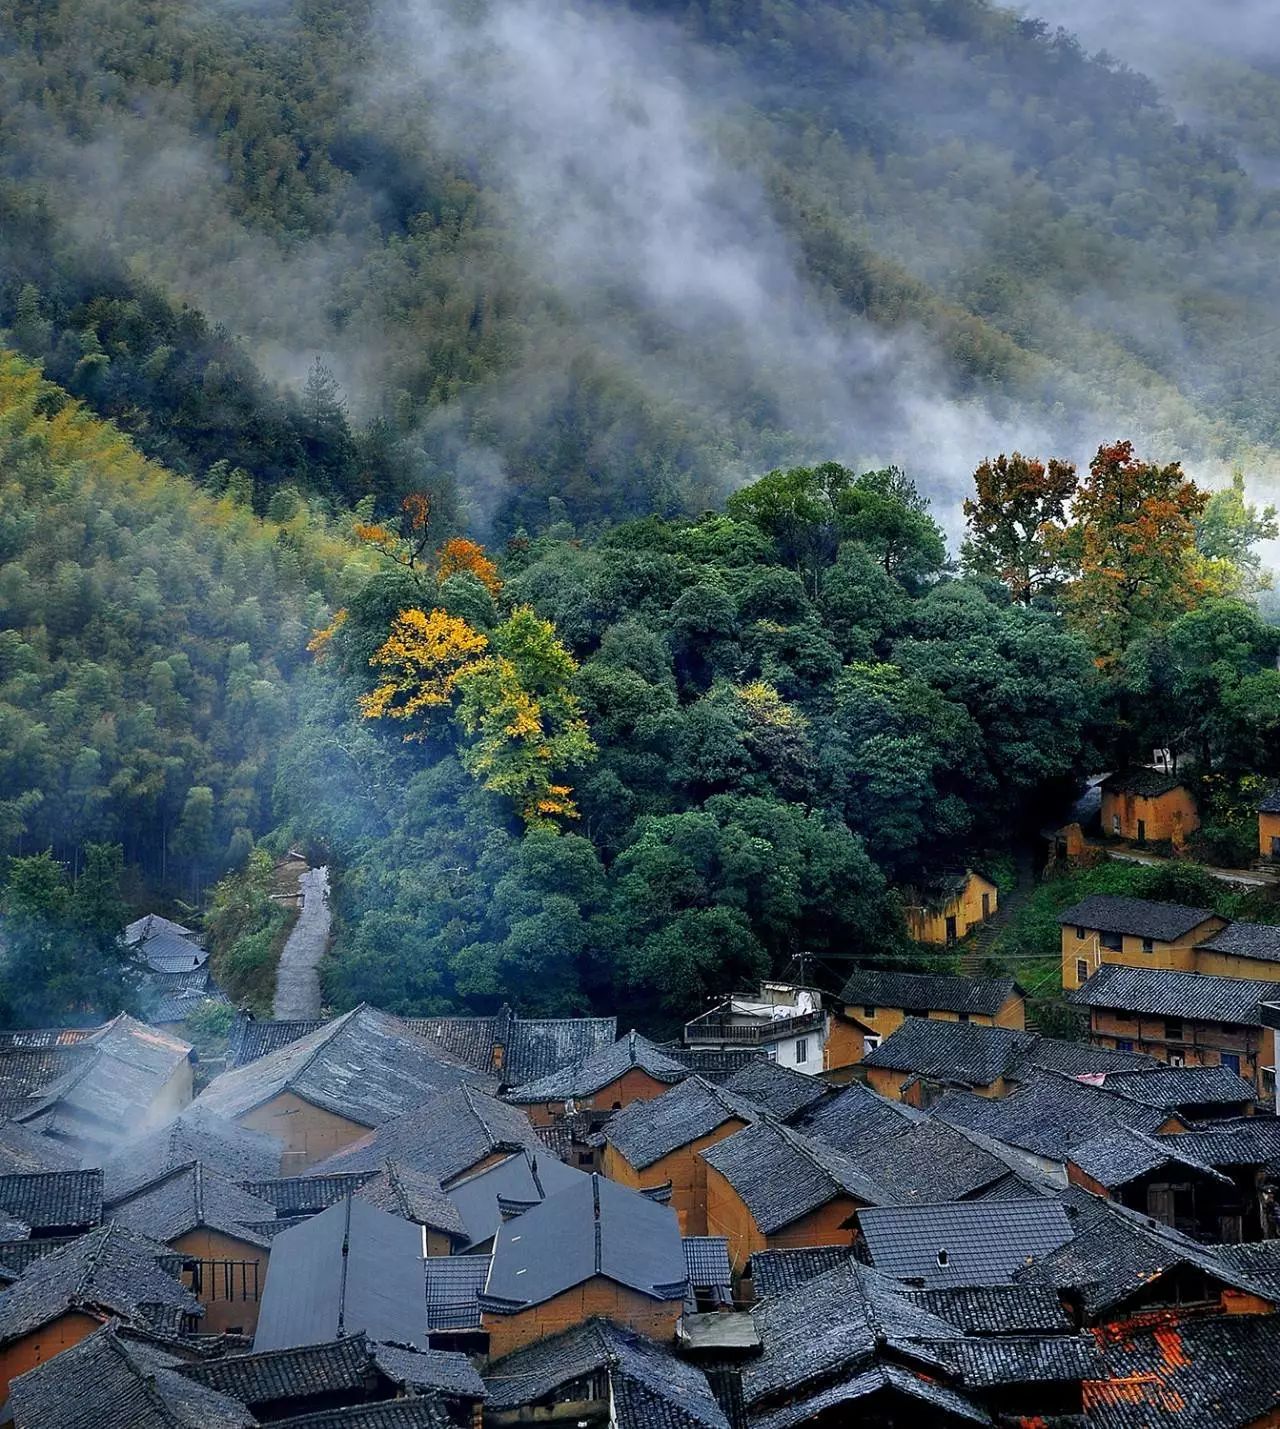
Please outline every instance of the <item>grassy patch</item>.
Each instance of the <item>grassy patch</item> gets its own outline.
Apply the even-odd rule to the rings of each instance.
[[[259,849],[252,854],[245,868],[221,881],[214,889],[205,922],[215,980],[235,1003],[250,1006],[257,1015],[269,1016],[274,999],[277,967],[286,940],[297,918],[297,908],[283,899],[296,895],[303,865],[291,862],[278,868],[270,855]]]

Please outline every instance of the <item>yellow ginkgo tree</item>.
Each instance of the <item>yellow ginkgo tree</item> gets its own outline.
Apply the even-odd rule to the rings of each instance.
[[[489,637],[444,610],[403,610],[394,620],[391,633],[369,662],[383,674],[382,682],[359,701],[365,717],[409,721],[406,739],[422,738],[430,728],[430,714],[447,709],[468,738],[460,754],[465,768],[489,790],[510,798],[528,827],[554,827],[556,819],[577,817],[571,786],[563,781],[564,772],[589,762],[597,752],[571,683],[578,666],[550,624],[527,606],[520,606]]]

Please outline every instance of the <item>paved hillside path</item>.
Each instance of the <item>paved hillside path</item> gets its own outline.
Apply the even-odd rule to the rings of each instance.
[[[298,918],[285,943],[278,966],[273,1016],[282,1020],[312,1020],[321,1016],[321,1000],[318,968],[327,946],[331,927],[328,869],[322,866],[309,869],[301,875],[302,906]]]

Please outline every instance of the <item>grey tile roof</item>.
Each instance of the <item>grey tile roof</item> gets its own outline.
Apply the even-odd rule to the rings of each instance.
[[[618,1420],[629,1429],[693,1429],[730,1429],[702,1371],[649,1339],[604,1320],[592,1319],[561,1334],[544,1339],[490,1363],[485,1372],[489,1410],[502,1413],[548,1401],[579,1381],[608,1377],[614,1400],[623,1402],[625,1417]]]
[[[1234,1244],[1221,1244],[1214,1247],[1214,1255],[1231,1273],[1247,1277],[1252,1282],[1266,1289],[1280,1305],[1280,1240],[1268,1239],[1263,1241]]]
[[[1220,1066],[1165,1066],[1147,1071],[1110,1073],[1105,1077],[1104,1088],[1149,1105],[1170,1109],[1198,1106],[1229,1107],[1241,1103],[1252,1104],[1258,1097],[1257,1088],[1228,1067]]]
[[[0,1050],[43,1049],[73,1046],[93,1035],[98,1029],[98,1025],[81,1027],[25,1028],[0,1030]]]
[[[923,1113],[902,1103],[884,1097],[859,1082],[852,1082],[827,1100],[809,1109],[798,1120],[796,1129],[856,1156],[862,1151],[898,1134],[906,1127],[924,1119]]]
[[[100,1223],[103,1217],[103,1176],[100,1170],[68,1171],[0,1175],[0,1210],[23,1223],[32,1230],[43,1231],[77,1228],[88,1229]]]
[[[902,1292],[912,1303],[962,1330],[966,1335],[999,1336],[1069,1331],[1071,1323],[1057,1295],[1048,1285],[1030,1283],[907,1289]]]
[[[1117,895],[1093,894],[1062,910],[1056,919],[1060,924],[1169,942],[1184,936],[1200,924],[1214,916],[1212,909]]]
[[[350,1196],[408,1220],[462,1240],[467,1236],[466,1227],[451,1198],[444,1192],[435,1176],[387,1159],[379,1167],[339,1174],[304,1174],[299,1176],[243,1182],[244,1189],[268,1203],[281,1216],[313,1215]]]
[[[694,1288],[715,1287],[729,1287],[731,1280],[727,1238],[723,1236],[697,1235],[683,1237],[683,1246],[689,1283]]]
[[[326,1019],[288,1020],[258,1019],[247,1013],[242,1012],[237,1015],[229,1034],[229,1049],[228,1066],[234,1068],[241,1067],[290,1045],[326,1025]]]
[[[562,1101],[593,1095],[635,1068],[642,1070],[658,1081],[673,1084],[688,1075],[688,1068],[650,1041],[633,1030],[608,1047],[558,1069],[551,1074],[515,1087],[506,1094],[509,1101],[523,1104]]]
[[[783,1406],[767,1414],[751,1418],[752,1429],[789,1429],[793,1426],[829,1422],[855,1423],[863,1417],[831,1420],[821,1418],[834,1408],[857,1414],[855,1407],[862,1400],[881,1395],[887,1390],[918,1405],[912,1412],[923,1416],[916,1422],[942,1424],[958,1421],[990,1426],[992,1422],[986,1413],[959,1393],[929,1377],[922,1377],[899,1365],[887,1363],[878,1365],[828,1388],[800,1402]]]
[[[1182,1150],[1175,1135],[1156,1138],[1126,1129],[1111,1127],[1092,1138],[1078,1143],[1070,1152],[1071,1162],[1100,1185],[1110,1190],[1118,1188],[1164,1167],[1216,1181],[1230,1187],[1233,1183],[1207,1164],[1199,1161]]]
[[[80,1157],[68,1147],[37,1131],[14,1121],[0,1118],[0,1170],[6,1174],[27,1173],[39,1171],[77,1169]]]
[[[91,1048],[76,1044],[29,1047],[17,1045],[0,1049],[0,1113],[14,1119],[42,1107],[41,1094],[45,1088],[64,1079],[77,1069],[87,1066],[94,1059]]]
[[[228,1004],[230,999],[213,984],[208,965],[193,969],[171,972],[145,971],[138,980],[137,993],[145,1019],[152,1025],[179,1023],[183,1021],[196,1009],[206,1003]]]
[[[862,1148],[854,1158],[860,1169],[872,1180],[888,1189],[900,1204],[932,1203],[965,1199],[995,1184],[1008,1174],[1007,1165],[954,1127],[937,1119],[903,1124],[898,1133]]]
[[[428,1045],[406,1029],[398,1019],[363,1005],[279,1050],[218,1076],[194,1103],[224,1117],[239,1117],[286,1091],[362,1126],[376,1127],[465,1082],[492,1089],[497,1082]]]
[[[757,1251],[751,1256],[750,1273],[753,1292],[758,1300],[788,1293],[797,1286],[835,1267],[850,1258],[852,1248],[847,1244]]]
[[[775,1122],[761,1122],[737,1132],[699,1153],[709,1166],[723,1176],[747,1208],[761,1234],[770,1235],[820,1207],[844,1196],[863,1204],[893,1203],[895,1194],[866,1175],[849,1155],[823,1142]]]
[[[144,1358],[107,1325],[12,1381],[10,1392],[15,1429],[108,1429],[108,1425],[131,1429],[247,1429],[258,1422],[242,1403],[186,1379],[173,1369]]]
[[[184,971],[199,967],[207,962],[209,954],[196,940],[197,935],[187,928],[159,915],[148,915],[129,924],[121,940],[153,970],[165,973]]]
[[[581,1179],[587,1174],[562,1163],[546,1152],[540,1154],[524,1149],[491,1166],[464,1177],[451,1185],[448,1195],[464,1226],[467,1249],[485,1243],[495,1235],[503,1219],[502,1204],[534,1205]]]
[[[426,1099],[406,1113],[385,1122],[369,1134],[311,1168],[313,1174],[375,1169],[388,1159],[430,1173],[446,1184],[497,1152],[527,1148],[536,1152],[544,1149],[525,1112],[492,1097],[479,1088],[461,1086]]]
[[[1105,1371],[1097,1344],[1092,1336],[1064,1335],[1027,1335],[992,1338],[970,1338],[956,1342],[950,1353],[966,1388],[980,1390],[1020,1384],[1071,1384],[1098,1377]]]
[[[1232,1166],[1256,1166],[1273,1162],[1280,1163],[1280,1119],[1256,1115],[1247,1118],[1211,1123],[1187,1132],[1175,1133],[1181,1152],[1207,1164],[1220,1168]]]
[[[250,1228],[257,1222],[273,1218],[273,1207],[203,1163],[198,1161],[160,1174],[158,1178],[131,1189],[124,1197],[111,1203],[109,1216],[124,1226],[169,1244],[193,1230],[206,1228],[259,1247],[270,1246],[270,1238]]]
[[[277,1429],[450,1429],[451,1421],[439,1400],[433,1396],[390,1400],[384,1402],[329,1409],[276,1421]]]
[[[1108,1378],[1089,1386],[1087,1401],[1089,1425],[1102,1429],[1239,1429],[1267,1422],[1280,1408],[1280,1324],[1275,1316],[1241,1315],[1201,1319],[1185,1318],[1174,1329],[1158,1326],[1130,1329],[1123,1337],[1109,1338],[1103,1349]]]
[[[930,1286],[998,1284],[1011,1281],[1016,1271],[1058,1249],[1072,1238],[1072,1229],[1061,1202],[1042,1198],[912,1206],[868,1208],[857,1217],[863,1240],[874,1266],[888,1275]]]
[[[1258,961],[1280,962],[1280,926],[1245,922],[1234,922],[1196,946],[1212,951]]]
[[[348,1199],[274,1237],[254,1343],[256,1351],[280,1349],[332,1340],[342,1333],[365,1332],[373,1339],[425,1348],[425,1298],[423,1286],[423,1235],[420,1227],[357,1200]]]
[[[980,979],[940,973],[858,970],[849,977],[840,993],[840,1001],[854,1009],[854,1016],[864,1006],[925,1011],[933,1010],[994,1016],[1010,997],[1022,991],[1013,978],[990,978]]]
[[[486,1255],[460,1255],[449,1257],[429,1257],[424,1261],[427,1328],[432,1331],[477,1329],[481,1324],[480,1296],[488,1276],[490,1257]]]
[[[1127,1128],[1151,1135],[1170,1120],[1167,1111],[1134,1101],[1098,1087],[1044,1070],[1029,1077],[1005,1097],[997,1099],[966,1094],[948,1095],[930,1109],[936,1118],[1053,1160],[1063,1161],[1078,1142],[1090,1139],[1107,1127]]]
[[[1186,1265],[1236,1288],[1267,1298],[1269,1289],[1246,1272],[1218,1257],[1213,1248],[1200,1244],[1165,1225],[1128,1211],[1116,1203],[1093,1197],[1079,1197],[1073,1238],[1022,1274],[1050,1284],[1079,1303],[1087,1324],[1148,1291],[1156,1278]]]
[[[449,1017],[406,1019],[408,1025],[419,1034],[452,1052],[470,1065],[499,1075],[505,1084],[518,1085],[547,1076],[572,1063],[580,1062],[613,1044],[617,1037],[616,1017],[524,1019],[505,1006],[492,1017]]]
[[[1258,1025],[1258,1003],[1275,997],[1275,982],[1106,964],[1099,968],[1068,1000],[1082,1006],[1123,1010],[1178,1019],[1205,1020],[1241,1025]]]
[[[388,1382],[382,1387],[385,1398],[404,1387],[475,1399],[485,1397],[482,1379],[466,1357],[454,1352],[410,1349],[379,1344],[360,1332],[334,1341],[274,1351],[203,1360],[182,1365],[178,1373],[241,1401],[257,1412],[276,1410],[280,1402],[301,1401],[355,1391],[368,1393],[371,1371],[379,1370]]]
[[[659,1045],[664,1053],[690,1070],[713,1082],[722,1083],[746,1066],[759,1064],[769,1060],[757,1050],[734,1048],[695,1048],[685,1047],[678,1042],[666,1042]]]
[[[710,1134],[727,1122],[734,1121],[751,1124],[764,1115],[763,1109],[745,1097],[693,1074],[657,1098],[634,1102],[617,1113],[609,1123],[604,1137],[636,1171],[644,1170],[671,1152]]]
[[[684,1299],[687,1276],[678,1220],[673,1210],[596,1174],[560,1191],[497,1230],[483,1304],[485,1309],[508,1314],[543,1302],[598,1275],[655,1300]]]
[[[0,1295],[0,1343],[8,1343],[53,1320],[74,1307],[135,1322],[147,1319],[146,1306],[160,1306],[175,1320],[183,1315],[203,1313],[198,1301],[157,1260],[167,1254],[166,1248],[121,1226],[108,1224],[68,1243],[33,1263],[20,1279]]]
[[[1176,774],[1146,766],[1138,766],[1114,772],[1102,781],[1101,787],[1104,792],[1133,794],[1142,797],[1155,797],[1182,787],[1182,781]]]
[[[117,1143],[121,1135],[128,1135],[150,1118],[154,1104],[192,1052],[191,1045],[121,1013],[70,1050],[77,1064],[55,1080],[41,1087],[16,1117],[26,1123],[36,1118],[42,1131],[109,1146]]]
[[[1268,813],[1280,813],[1280,786],[1277,787],[1264,796],[1258,806],[1259,812]]]
[[[230,1178],[239,1181],[270,1178],[278,1174],[285,1144],[277,1137],[247,1128],[196,1106],[188,1107],[169,1122],[121,1145],[103,1164],[107,1197],[118,1199],[135,1186],[151,1180],[167,1171],[200,1159]]]
[[[1040,1036],[1026,1054],[1025,1064],[1017,1069],[1015,1076],[1022,1077],[1029,1066],[1055,1071],[1070,1076],[1159,1067],[1165,1064],[1146,1054],[1121,1052],[1096,1046],[1088,1041],[1080,1042]]]
[[[861,1065],[917,1074],[948,1083],[987,1086],[1005,1076],[1011,1075],[1034,1043],[1036,1034],[1004,1028],[923,1018],[908,1018],[883,1042],[864,1057]]]
[[[910,1302],[894,1282],[871,1268],[848,1259],[832,1269],[754,1307],[752,1314],[763,1348],[760,1358],[745,1363],[742,1370],[743,1398],[754,1417],[779,1398],[794,1401],[838,1377],[866,1369],[884,1350],[907,1355],[922,1365],[949,1366],[948,1349],[963,1336],[960,1331]]]
[[[729,1076],[723,1084],[727,1091],[746,1098],[781,1120],[789,1121],[831,1094],[831,1088],[819,1077],[811,1076],[767,1059],[759,1059],[749,1062]]]

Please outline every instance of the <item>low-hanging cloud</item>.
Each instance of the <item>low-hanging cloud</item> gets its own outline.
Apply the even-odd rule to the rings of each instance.
[[[383,53],[367,80],[366,101],[398,116],[426,113],[435,140],[514,208],[514,230],[524,260],[555,290],[596,342],[654,391],[714,410],[749,398],[771,431],[790,433],[795,458],[824,453],[853,461],[900,460],[947,506],[983,454],[1002,446],[1041,448],[1074,439],[1073,434],[957,397],[924,334],[888,334],[824,301],[806,286],[796,253],[774,218],[758,180],[736,167],[717,146],[717,126],[740,100],[709,60],[665,23],[564,0],[502,0],[462,13],[445,0],[400,0],[382,14]],[[748,469],[760,453],[741,453]]]

